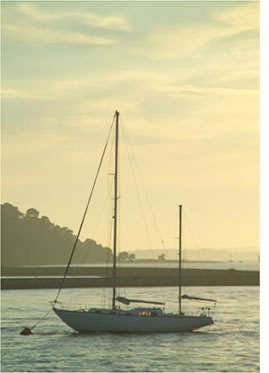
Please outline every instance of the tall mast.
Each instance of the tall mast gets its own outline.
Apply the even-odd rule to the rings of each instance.
[[[113,292],[112,305],[112,309],[115,310],[116,306],[116,266],[117,244],[117,206],[118,194],[117,196],[118,190],[118,137],[119,117],[119,113],[117,110],[115,113],[116,118],[115,135],[115,163],[114,184],[114,217],[113,215],[114,220],[114,224],[113,245]]]
[[[182,312],[181,305],[181,296],[182,278],[182,207],[184,206],[180,205],[179,206],[179,269],[178,273],[179,279],[178,277],[179,287],[179,299],[178,297],[179,305],[179,314],[180,316]]]

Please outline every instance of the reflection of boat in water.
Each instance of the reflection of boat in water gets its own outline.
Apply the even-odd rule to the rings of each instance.
[[[81,333],[98,332],[182,332],[191,331],[214,323],[209,313],[210,308],[203,308],[199,316],[188,315],[182,312],[182,299],[188,299],[202,301],[211,301],[216,302],[215,300],[196,297],[192,297],[185,295],[181,296],[181,267],[182,255],[181,257],[182,205],[179,206],[179,263],[178,278],[179,284],[178,303],[179,309],[177,314],[167,313],[164,310],[165,303],[156,301],[133,299],[117,296],[116,281],[116,275],[117,235],[117,203],[119,198],[117,189],[118,181],[118,144],[119,122],[119,114],[116,110],[114,118],[115,120],[115,161],[114,184],[113,246],[113,286],[112,307],[109,309],[101,308],[79,309],[72,310],[64,308],[57,300],[63,285],[61,285],[53,307],[54,312],[69,326],[73,329]],[[119,303],[128,306],[133,303],[138,304],[151,305],[138,307],[127,309],[120,308]],[[64,281],[71,262],[75,246],[74,246],[63,280]],[[84,219],[87,211],[86,207]]]

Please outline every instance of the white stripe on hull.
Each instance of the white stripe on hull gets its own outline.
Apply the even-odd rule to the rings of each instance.
[[[96,313],[80,311],[74,311],[60,310],[54,308],[54,312],[69,326],[73,329],[81,333],[100,332],[170,332],[188,332],[214,323],[213,322],[212,318],[208,316],[177,316],[167,315],[151,317],[147,317],[131,315],[127,315]]]

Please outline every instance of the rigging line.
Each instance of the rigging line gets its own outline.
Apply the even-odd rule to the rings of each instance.
[[[122,238],[120,232],[121,234],[121,150],[122,150],[120,145],[118,148],[118,215],[118,223],[117,225],[118,229],[117,240],[118,240],[117,247],[118,259],[116,258],[118,267],[121,267],[121,263],[122,264],[119,259],[119,255],[121,251],[121,240]],[[119,131],[119,145],[121,142],[121,131]]]
[[[107,196],[102,207],[98,218],[97,219],[97,223],[96,223],[92,233],[90,235],[91,239],[94,240],[95,240],[98,228],[99,228],[100,222],[105,210],[105,208],[107,204],[109,197]],[[83,258],[83,263],[87,264],[86,258],[87,260],[89,253],[85,250]],[[107,254],[106,255],[107,257]]]
[[[109,249],[112,245],[111,246],[112,240],[112,228],[111,219],[109,219],[107,223],[107,245],[108,249],[106,253],[105,262],[105,267],[104,271],[105,277],[106,279],[108,274],[109,254],[110,253]],[[108,216],[111,210],[111,206],[109,202],[110,200],[110,192],[112,184],[112,180],[110,183],[109,178],[109,173],[108,171],[107,188],[108,214]],[[103,288],[102,301],[103,306],[105,309],[106,299],[107,297],[106,292],[107,294],[106,288]]]
[[[99,217],[97,218],[95,226],[92,232],[93,233],[90,233],[91,240],[95,240],[98,228],[99,228],[100,223],[101,219],[103,216],[109,197],[107,196],[105,201],[104,202],[103,206],[101,208],[99,215]],[[87,264],[88,254],[89,254],[85,249],[84,255],[80,257],[82,258],[83,263]]]
[[[112,157],[112,153],[114,141],[113,134],[112,132],[112,139],[110,148],[109,152],[107,168],[107,181],[106,185],[107,191],[107,202],[108,200],[107,207],[107,247],[110,248],[112,247],[112,224],[111,217],[112,205],[110,201],[111,199],[112,192],[113,180],[111,180],[111,176],[114,175],[111,171]],[[108,276],[108,270],[110,255],[109,257],[110,252],[108,248],[105,258],[104,263],[105,267],[104,268],[104,276],[106,280]],[[105,308],[107,301],[107,288],[103,288],[103,290],[101,298],[101,303],[103,306],[103,308]]]
[[[114,121],[115,117],[115,113],[112,121],[106,143],[104,147],[100,161],[98,166],[96,175],[94,181],[86,207],[83,216],[74,244],[68,263],[62,280],[56,297],[54,303],[56,303],[61,291],[66,277],[73,257],[79,238],[82,229],[86,216],[88,209],[93,193],[101,167],[106,150],[109,140]]]
[[[132,154],[133,162],[141,184],[143,189],[141,190],[143,191],[146,198],[147,203],[149,207],[156,229],[158,233],[161,244],[166,253],[168,253],[167,250],[166,246],[163,239],[160,228],[153,210],[151,202],[147,192],[147,190],[144,183],[136,160],[131,147],[127,140],[128,140],[126,134],[126,130],[124,127],[124,131],[125,141],[126,143],[129,147]]]
[[[147,202],[150,210],[151,212],[152,217],[155,224],[156,229],[159,235],[159,238],[162,246],[165,251],[167,252],[167,249],[162,236],[161,231],[158,224],[156,217],[154,213],[150,199],[148,195],[147,190],[144,183],[136,160],[134,156],[134,154],[132,154],[133,156],[133,161],[137,171],[137,173],[139,177],[146,199]],[[132,148],[131,151],[132,153]]]
[[[39,319],[36,323],[37,324],[35,324],[29,329],[32,330],[44,319],[45,319],[45,318],[52,310],[53,309],[49,309],[49,311],[44,314],[44,316]]]
[[[97,232],[98,229],[100,224],[101,219],[103,216],[105,209],[107,205],[108,199],[109,197],[107,196],[105,201],[104,202],[102,207],[98,218],[92,233],[91,235],[93,240],[94,239],[95,239]]]
[[[187,218],[186,212],[185,212],[183,217],[185,221],[187,224],[188,229],[192,240],[196,251],[196,254],[197,252],[200,259],[201,260],[202,260],[200,251],[197,246],[196,242],[192,233],[191,228],[190,230],[190,225]]]
[[[136,164],[134,155],[132,151],[132,149],[127,140],[127,137],[125,127],[122,122],[121,127],[124,141],[127,151],[127,153],[130,165],[131,165],[131,169],[136,188],[137,193],[139,201],[145,228],[150,249],[151,257],[152,255],[152,259],[155,263],[155,258],[152,245],[151,242],[149,233],[146,221],[141,198],[139,192],[138,186],[136,181],[134,168],[132,163],[132,159],[133,158],[133,162],[135,167],[136,167],[137,173],[140,179],[140,182],[145,191],[146,189],[142,181],[142,178],[139,172],[139,170],[137,164]],[[163,240],[161,238],[161,242],[165,250],[166,250]],[[162,290],[162,295],[164,299],[164,293]],[[145,196],[147,197],[147,196],[146,192],[144,191]],[[159,236],[161,237],[160,232],[159,230]],[[131,159],[131,157],[130,152],[132,155],[132,157]]]
[[[112,135],[112,139],[108,157],[107,176],[107,196],[108,200],[107,209],[107,244],[108,248],[112,248],[112,237],[113,227],[111,217],[113,214],[113,207],[111,202],[112,200],[111,195],[112,197],[113,179],[110,177],[114,175],[111,170],[112,166],[113,154],[112,156],[113,147],[115,143],[115,134],[113,131]],[[107,280],[108,275],[109,263],[109,258],[111,259],[109,256],[110,251],[107,251],[105,263],[105,270],[104,275]],[[104,309],[107,302],[108,293],[107,288],[103,288],[103,303]]]
[[[141,196],[140,198],[139,190],[136,179],[133,165],[131,161],[131,158],[127,143],[124,130],[124,126],[122,124],[121,127],[123,135],[124,142],[127,150],[127,153],[130,165],[131,171],[133,178],[136,190],[138,197],[140,207],[142,215],[146,233],[150,249],[152,250],[152,246],[148,229],[147,225],[143,208],[142,203]]]
[[[105,275],[105,279],[107,279],[108,275],[108,269],[109,259],[109,255],[110,251],[108,249],[107,251],[106,258]],[[112,235],[113,227],[111,223],[110,225],[110,231],[108,243],[108,247],[109,249],[112,243]],[[105,287],[103,290],[103,303],[105,309],[106,300],[107,296],[107,290]]]
[[[111,178],[112,174],[114,177],[114,175],[111,170],[113,145],[115,141],[114,137],[115,137],[114,133],[112,133],[112,139],[110,148],[109,152],[107,168],[107,181],[106,185],[107,189],[107,202],[108,200],[107,207],[107,247],[110,248],[112,247],[112,234],[113,228],[111,219],[111,215],[112,207],[111,200],[113,181]],[[109,255],[110,251],[108,250],[106,254],[106,255],[104,263],[105,264],[104,271],[104,276],[106,280],[108,276],[108,272],[109,262],[110,256]],[[101,301],[103,305],[104,309],[105,308],[107,300],[107,288],[103,288],[103,291]]]
[[[113,200],[111,198],[112,194],[113,180],[111,180],[111,176],[114,176],[114,173],[111,171],[112,167],[112,154],[113,146],[115,142],[115,134],[113,131],[112,135],[112,139],[110,148],[109,153],[108,159],[107,174],[107,193],[109,200],[107,208],[107,233],[109,238],[111,233],[110,231],[111,223],[111,217],[110,213],[112,210],[112,203],[109,201]]]

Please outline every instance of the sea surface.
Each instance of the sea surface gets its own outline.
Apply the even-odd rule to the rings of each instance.
[[[259,287],[193,287],[182,289],[184,294],[217,299],[216,309],[209,304],[212,309],[215,324],[191,333],[135,334],[117,334],[101,333],[82,335],[75,333],[68,327],[51,311],[33,330],[35,334],[30,336],[20,336],[20,331],[25,327],[31,327],[51,309],[50,301],[54,301],[57,289],[17,290],[2,290],[2,372],[157,372],[259,372]],[[111,289],[63,289],[59,300],[72,305],[109,306],[111,299]],[[167,311],[177,312],[178,289],[174,287],[137,288],[119,289],[119,295],[145,299],[165,301]],[[192,303],[185,301],[184,308],[194,313],[200,312],[197,308],[206,305],[200,302]]]

